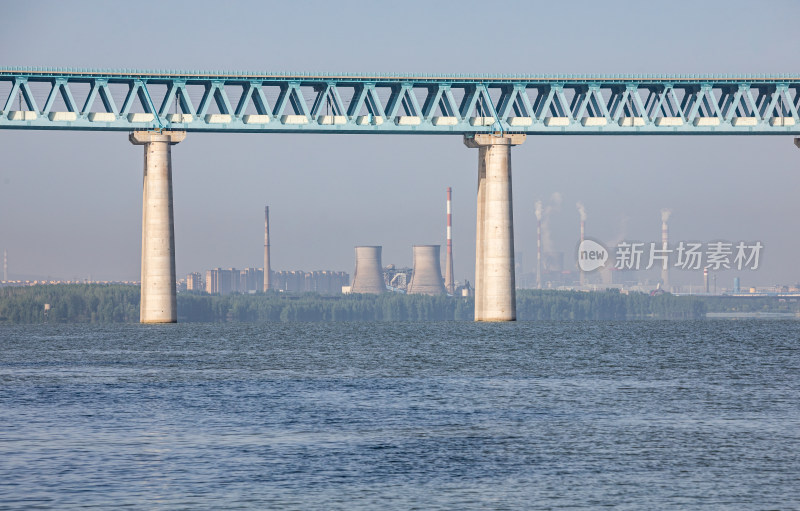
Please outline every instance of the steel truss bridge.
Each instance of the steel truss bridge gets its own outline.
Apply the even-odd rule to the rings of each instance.
[[[514,133],[529,134],[800,134],[800,75],[476,75],[271,73],[104,70],[53,68],[5,68],[0,69],[0,128],[128,131],[152,129],[180,130],[190,132],[232,132],[438,134]]]
[[[512,321],[516,319],[511,161],[511,147],[524,143],[528,134],[667,135],[800,135],[800,75],[428,75],[202,72],[15,68],[0,68],[0,129],[128,131],[130,143],[143,146],[145,152],[142,225],[141,323],[164,323],[177,321],[171,146],[183,141],[187,132],[446,134],[462,135],[466,146],[478,150],[478,172],[475,292],[475,321]],[[269,261],[265,254],[265,282],[269,282]]]

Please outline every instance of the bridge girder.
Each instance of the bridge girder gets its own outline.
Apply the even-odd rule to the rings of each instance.
[[[196,132],[368,133],[381,134],[471,134],[486,133],[643,135],[648,134],[800,134],[800,75],[442,75],[327,74],[166,72],[118,70],[0,68],[0,129],[112,130],[127,131],[158,128]]]

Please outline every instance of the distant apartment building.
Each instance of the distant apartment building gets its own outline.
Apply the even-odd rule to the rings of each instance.
[[[271,285],[271,289],[286,292],[305,292],[305,271],[273,271],[272,273],[270,285]]]
[[[221,267],[206,271],[205,291],[211,294],[250,293],[254,293],[260,291],[263,286],[263,270],[259,268],[250,268],[243,270],[239,270],[235,268],[222,269]]]
[[[271,289],[276,291],[296,293],[311,292],[326,295],[332,295],[341,294],[342,287],[349,285],[349,274],[345,272],[327,271],[315,271],[311,272],[299,271],[272,271]],[[225,269],[216,268],[206,271],[205,286],[206,292],[210,294],[251,293],[261,292],[263,289],[264,275],[262,268],[250,268],[239,270],[232,268]],[[187,290],[190,276],[196,274],[190,274],[187,278]]]
[[[200,291],[204,290],[204,281],[202,275],[198,272],[195,272],[187,274],[185,282],[187,291]]]
[[[272,273],[271,288],[278,291],[299,293],[306,292],[310,292],[329,295],[341,294],[341,287],[349,285],[349,276],[346,272],[326,271],[315,271],[311,272],[297,271],[281,271]]]
[[[306,274],[305,291],[310,292],[315,292],[320,294],[329,295],[341,294],[343,286],[348,286],[350,283],[349,275],[345,272],[325,271],[315,271]]]
[[[263,269],[257,268],[246,268],[248,269],[241,270],[239,274],[238,291],[242,293],[255,293],[263,290],[263,286],[264,276]]]
[[[205,288],[206,292],[210,294],[216,294],[220,293],[219,280],[220,282],[220,274],[223,270],[220,268],[210,270],[206,271]]]
[[[239,272],[234,268],[229,268],[225,270],[220,270],[219,275],[219,294],[229,294],[238,291]]]

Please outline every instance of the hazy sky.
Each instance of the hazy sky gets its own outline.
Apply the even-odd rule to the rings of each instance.
[[[526,2],[258,2],[140,1],[132,2],[4,2],[0,41],[0,66],[60,66],[101,68],[458,73],[751,73],[774,72],[798,73],[800,1],[676,1],[664,3],[616,1]],[[191,134],[173,149],[177,265],[179,276],[217,266],[242,268],[262,265],[263,206],[270,204],[273,269],[331,269],[353,272],[355,244],[384,245],[383,264],[410,265],[412,244],[445,243],[445,187],[454,189],[454,245],[456,278],[473,280],[477,151],[464,147],[460,136]],[[661,208],[672,208],[671,240],[760,240],[765,246],[760,272],[741,272],[742,285],[799,282],[800,151],[789,137],[552,137],[531,137],[513,152],[516,247],[527,270],[535,264],[534,202],[558,192],[564,197],[560,211],[552,214],[553,244],[569,256],[574,251],[578,228],[577,200],[588,209],[587,233],[598,239],[658,240]],[[11,275],[138,280],[140,268],[142,148],[130,145],[126,134],[2,130],[0,134],[0,249],[7,248]],[[702,276],[673,271],[674,282],[702,282]]]

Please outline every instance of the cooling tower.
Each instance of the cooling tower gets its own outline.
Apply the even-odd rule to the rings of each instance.
[[[379,294],[386,291],[381,260],[382,246],[355,246],[356,262],[355,272],[352,285],[352,293],[358,293]]]
[[[407,294],[418,294],[437,295],[446,293],[441,274],[440,257],[440,245],[415,245],[413,248],[413,271],[411,281],[407,290]]]

